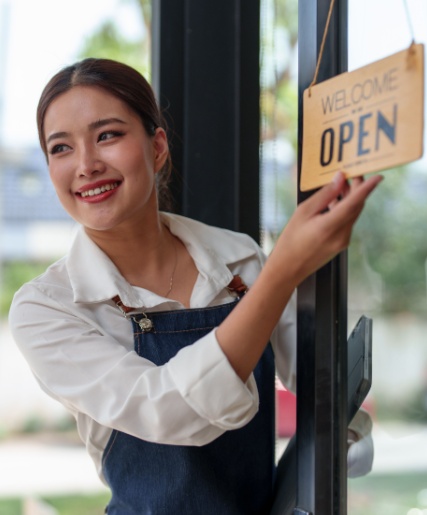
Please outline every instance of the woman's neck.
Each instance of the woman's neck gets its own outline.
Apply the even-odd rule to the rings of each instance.
[[[168,228],[161,222],[160,215],[146,224],[137,224],[110,231],[94,231],[86,229],[87,235],[109,256],[125,279],[131,284],[151,291],[161,296],[176,300],[186,307],[190,306],[191,293],[198,275],[198,272],[193,260],[182,242],[170,232]]]
[[[127,224],[111,230],[97,231],[86,228],[86,233],[108,256],[112,260],[126,280],[134,285],[145,287],[141,278],[150,276],[160,278],[171,266],[174,250],[174,237],[161,221],[159,216],[142,223]]]

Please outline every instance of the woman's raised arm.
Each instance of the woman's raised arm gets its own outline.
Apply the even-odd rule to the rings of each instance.
[[[366,199],[383,178],[379,176],[372,176],[368,180],[354,179],[349,187],[343,173],[338,173],[331,184],[324,187],[298,206],[294,214],[283,231],[257,280],[236,308],[218,328],[216,334],[220,346],[241,380],[246,381],[259,359],[294,289],[307,277],[329,261],[349,245],[353,226],[362,211]]]

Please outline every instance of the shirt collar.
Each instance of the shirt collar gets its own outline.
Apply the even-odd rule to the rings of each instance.
[[[256,247],[254,243],[249,237],[230,231],[213,227],[191,219],[178,215],[166,213],[161,213],[162,222],[185,244],[196,265],[200,275],[210,286],[213,290],[213,294],[228,285],[233,276],[230,270],[229,266],[256,254]],[[146,290],[133,287],[124,279],[115,265],[108,257],[89,237],[82,226],[78,231],[67,258],[67,268],[74,295],[74,301],[93,303],[106,301],[118,295],[124,304],[138,308],[155,304],[154,297],[159,297]]]
[[[132,287],[122,276],[117,268],[109,258],[90,238],[86,233],[83,227],[80,227],[67,257],[67,268],[75,302],[93,303],[108,300],[119,294],[125,304],[134,306],[137,300]]]

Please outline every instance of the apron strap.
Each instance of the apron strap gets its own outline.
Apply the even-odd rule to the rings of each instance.
[[[234,275],[232,280],[227,287],[226,287],[228,291],[236,293],[238,297],[242,297],[249,289],[238,274]],[[124,305],[118,294],[112,298],[113,301],[120,310],[125,317],[129,312],[134,311],[134,308]]]

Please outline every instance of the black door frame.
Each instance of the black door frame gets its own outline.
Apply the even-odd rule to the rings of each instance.
[[[303,283],[298,289],[297,426],[297,461],[298,465],[297,492],[297,514],[347,514],[347,309],[347,253],[344,252]],[[299,176],[301,171],[302,138],[303,130],[303,91],[312,83],[331,0],[299,0],[299,89],[298,164]],[[347,70],[348,12],[347,0],[336,0],[325,45],[317,83]],[[298,192],[298,202],[302,201],[309,195]]]
[[[247,233],[259,242],[259,166],[260,118],[259,107],[260,89],[259,80],[260,0],[153,0],[153,85],[161,105],[166,108],[172,121],[170,135],[172,142],[172,158],[175,169],[172,187],[176,203],[175,210],[184,215],[214,225]]]

